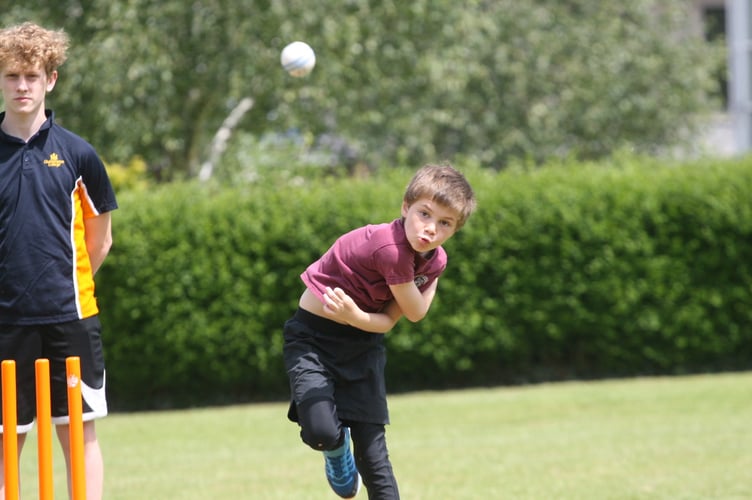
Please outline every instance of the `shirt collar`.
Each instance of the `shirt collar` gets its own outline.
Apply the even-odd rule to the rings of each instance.
[[[45,115],[47,118],[44,123],[40,126],[39,130],[33,135],[29,141],[30,142],[36,138],[42,132],[47,130],[51,128],[54,122],[54,111],[49,109],[45,109]],[[21,139],[7,134],[0,129],[0,138],[6,141],[18,142]],[[0,124],[5,119],[6,113],[5,111],[0,112]]]

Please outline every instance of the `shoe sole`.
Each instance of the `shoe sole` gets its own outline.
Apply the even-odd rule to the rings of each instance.
[[[351,499],[355,498],[358,494],[361,488],[362,483],[362,479],[360,475],[361,474],[358,474],[358,478],[357,487],[355,492],[352,496],[346,497],[341,497],[343,498],[347,500],[347,499]]]

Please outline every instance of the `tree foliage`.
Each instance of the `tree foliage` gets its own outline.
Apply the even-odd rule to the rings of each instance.
[[[723,54],[692,33],[687,2],[680,0],[584,0],[520,2],[516,0],[453,2],[446,0],[325,0],[317,2],[298,0],[32,0],[10,8],[4,18],[7,23],[30,18],[69,31],[75,43],[52,100],[61,121],[89,139],[109,161],[127,162],[131,156],[143,156],[154,173],[166,178],[196,175],[212,137],[232,108],[244,97],[254,98],[255,106],[240,124],[242,131],[259,135],[294,130],[317,138],[336,137],[358,156],[375,164],[412,162],[468,156],[486,165],[501,167],[516,157],[538,161],[564,156],[595,158],[625,147],[650,152],[674,143],[693,131],[694,120],[710,106],[715,74]],[[293,79],[280,70],[279,53],[286,43],[301,38],[317,51],[318,65],[309,78]]]

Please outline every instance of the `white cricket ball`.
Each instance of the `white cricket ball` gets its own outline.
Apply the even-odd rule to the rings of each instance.
[[[316,62],[315,54],[312,48],[304,42],[300,41],[295,41],[285,46],[281,53],[281,64],[284,70],[294,77],[301,77],[310,73],[314,67]]]

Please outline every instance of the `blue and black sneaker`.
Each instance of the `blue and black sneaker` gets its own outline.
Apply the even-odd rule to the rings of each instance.
[[[359,491],[361,480],[354,461],[354,458],[350,449],[350,433],[349,428],[344,427],[344,443],[337,449],[323,452],[325,457],[325,469],[328,482],[335,493],[342,498],[354,498]]]

